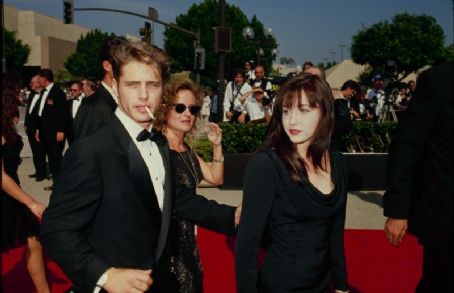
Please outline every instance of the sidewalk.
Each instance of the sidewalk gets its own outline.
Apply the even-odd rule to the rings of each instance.
[[[345,227],[351,229],[383,229],[385,220],[382,210],[381,202],[383,191],[360,191],[358,192],[352,192],[348,193],[346,223]],[[50,192],[42,189],[45,187],[51,185],[51,181],[45,180],[41,182],[37,182],[32,178],[27,177],[34,172],[28,140],[23,129],[23,119],[18,124],[18,132],[23,136],[24,148],[21,153],[23,161],[19,168],[19,176],[22,188],[44,204],[47,205],[49,201]],[[218,188],[208,187],[202,187],[197,190],[198,194],[203,195],[210,199],[214,199],[220,203],[237,206],[242,201],[242,190],[223,190]],[[25,109],[21,107],[21,120],[25,115]]]

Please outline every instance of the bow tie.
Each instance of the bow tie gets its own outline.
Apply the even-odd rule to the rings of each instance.
[[[145,129],[141,131],[137,137],[136,140],[140,142],[144,141],[148,139],[157,143],[163,142],[162,141],[162,135],[160,132],[153,130],[151,132]]]
[[[77,98],[73,98],[73,100],[78,101],[80,100],[78,97]]]

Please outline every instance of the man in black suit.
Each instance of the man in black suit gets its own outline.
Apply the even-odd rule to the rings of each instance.
[[[68,110],[66,94],[57,86],[53,83],[54,78],[52,70],[46,68],[40,70],[38,74],[38,80],[44,92],[40,101],[38,114],[39,118],[39,127],[36,133],[36,138],[38,142],[42,144],[49,161],[49,166],[54,180],[57,176],[60,168],[65,141],[65,132],[67,128],[67,118]],[[52,190],[53,184],[51,186],[43,188],[46,190]]]
[[[383,198],[384,214],[388,218],[385,224],[385,232],[390,243],[396,246],[401,242],[408,229],[409,233],[416,235],[423,246],[423,274],[415,292],[454,292],[453,281],[453,260],[454,176],[454,61],[436,66],[422,73],[418,80],[416,91],[404,116],[399,121],[398,127],[390,147],[388,158],[387,190]]]
[[[26,111],[24,121],[24,126],[28,139],[32,153],[33,161],[35,173],[28,176],[31,178],[36,178],[35,180],[39,182],[44,180],[46,176],[46,163],[45,152],[42,146],[36,139],[36,131],[39,126],[39,116],[38,116],[40,101],[43,92],[38,80],[38,75],[36,75],[31,78],[30,83],[30,87],[31,91],[29,95],[27,100]]]
[[[80,82],[76,81],[71,83],[70,90],[70,97],[71,97],[68,101],[68,123],[67,136],[68,144],[72,144],[75,138],[74,133],[74,120],[79,109],[84,98],[84,96],[82,92],[82,86]]]
[[[49,254],[60,266],[73,283],[75,292],[93,292],[96,287],[112,292],[146,292],[152,283],[151,270],[157,264],[166,244],[171,212],[194,223],[226,233],[234,233],[234,208],[217,204],[193,193],[174,182],[167,141],[161,133],[152,130],[152,121],[147,110],[153,112],[159,107],[163,88],[163,78],[169,65],[169,57],[161,50],[142,42],[125,42],[116,49],[112,59],[114,78],[114,88],[118,91],[119,106],[105,126],[92,136],[75,141],[65,156],[61,173],[47,209],[43,216],[40,239]],[[153,278],[159,274],[159,270],[153,272]]]
[[[104,74],[101,84],[94,94],[86,99],[80,108],[74,122],[75,139],[79,139],[84,137],[88,137],[105,125],[117,107],[117,98],[112,88],[113,75],[111,62],[113,51],[126,40],[119,38],[110,38],[102,45],[100,55],[100,65],[101,69]]]

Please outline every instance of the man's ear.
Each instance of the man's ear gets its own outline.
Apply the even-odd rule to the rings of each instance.
[[[105,71],[110,72],[114,71],[112,69],[112,66],[110,62],[106,60],[105,60],[103,61],[102,62],[102,66],[104,70]]]

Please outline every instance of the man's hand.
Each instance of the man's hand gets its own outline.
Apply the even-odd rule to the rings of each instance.
[[[241,113],[239,117],[238,118],[238,123],[243,124],[246,122],[246,115],[245,113]]]
[[[103,288],[105,290],[110,293],[137,292],[144,292],[148,290],[153,282],[151,275],[151,269],[147,270],[127,269],[123,269],[111,268],[108,272],[108,278],[106,283]]]
[[[40,142],[40,139],[39,130],[36,130],[35,134],[35,138],[38,143]]]
[[[64,141],[65,137],[64,132],[57,132],[56,135],[56,141],[59,142]]]
[[[406,219],[400,219],[388,218],[386,221],[384,229],[385,231],[386,236],[391,245],[398,246],[402,241],[404,236],[405,236],[408,226],[408,220]]]
[[[226,118],[230,120],[233,114],[233,113],[229,111],[227,112],[226,113]]]

